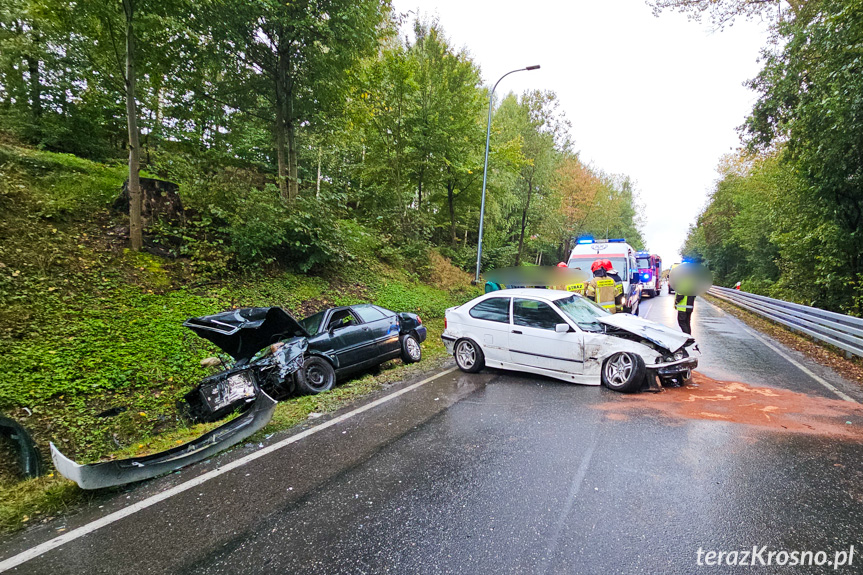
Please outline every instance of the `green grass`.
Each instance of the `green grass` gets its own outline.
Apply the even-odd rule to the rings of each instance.
[[[440,337],[443,327],[443,319],[436,319],[425,322],[429,335],[423,346],[423,359],[419,364],[405,365],[398,360],[385,363],[378,374],[364,374],[341,383],[332,390],[315,396],[300,396],[279,403],[269,424],[248,441],[262,441],[270,434],[290,428],[307,420],[310,413],[329,413],[345,408],[368,394],[381,390],[384,386],[438,368],[448,357]],[[0,532],[10,533],[68,511],[86,502],[112,494],[115,490],[83,491],[70,481],[52,472],[37,479],[0,484]],[[160,451],[190,440],[223,423],[223,421],[181,428],[148,437],[142,436],[133,444],[112,454],[116,458],[137,456]]]
[[[441,360],[444,352],[439,338],[444,310],[481,293],[468,285],[446,290],[424,284],[415,277],[375,261],[355,262],[323,277],[284,272],[263,273],[235,272],[215,278],[197,275],[196,260],[168,259],[124,249],[122,217],[107,209],[125,179],[125,166],[100,164],[67,155],[0,145],[0,363],[0,411],[25,425],[47,459],[49,440],[54,442],[71,458],[83,462],[155,452],[189,440],[219,424],[189,425],[179,417],[176,403],[208,373],[198,361],[217,352],[215,347],[181,326],[185,319],[237,307],[278,305],[301,317],[327,307],[369,301],[394,310],[419,312],[431,333],[423,347],[426,359],[415,367],[389,361],[377,376],[365,375],[340,384],[333,391],[313,397],[297,397],[278,404],[273,420],[261,436],[300,423],[312,412],[334,411],[394,380],[408,376]],[[0,530],[14,530],[93,497],[62,478],[50,476],[26,482],[0,475]],[[374,242],[358,227],[356,250],[373,252]],[[125,410],[108,418],[99,415],[112,407]]]

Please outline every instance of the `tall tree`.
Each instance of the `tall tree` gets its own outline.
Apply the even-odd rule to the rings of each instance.
[[[855,286],[863,279],[863,145],[863,63],[859,48],[863,43],[863,0],[821,0],[811,15],[780,25],[779,34],[783,41],[781,50],[765,51],[765,69],[749,84],[760,95],[745,126],[745,133],[752,150],[769,150],[783,144],[787,160],[798,169],[809,186],[811,195],[843,230],[840,254],[834,254],[844,260],[848,281]]]
[[[519,99],[508,97],[502,103],[495,118],[500,118],[502,132],[505,138],[520,140],[522,154],[525,160],[520,169],[516,192],[518,199],[514,236],[518,240],[514,265],[520,265],[525,242],[537,196],[551,195],[553,178],[562,158],[562,152],[568,152],[571,144],[568,136],[569,123],[558,109],[559,104],[554,93],[535,91],[526,93]]]
[[[206,27],[217,45],[218,55],[225,56],[227,69],[246,75],[241,82],[221,86],[220,98],[238,108],[248,110],[266,102],[272,121],[272,131],[277,155],[279,191],[285,201],[296,198],[298,191],[298,160],[297,131],[301,125],[312,126],[321,119],[320,111],[333,109],[347,94],[347,70],[360,59],[375,50],[390,12],[389,0],[296,0],[289,2],[274,0],[258,0],[240,3],[224,0],[211,0],[207,5]]]

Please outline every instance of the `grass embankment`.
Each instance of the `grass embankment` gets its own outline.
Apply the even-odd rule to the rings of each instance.
[[[439,338],[444,310],[480,293],[468,285],[469,276],[434,257],[435,282],[413,276],[367,259],[317,277],[285,272],[237,272],[206,276],[195,259],[167,258],[125,250],[123,217],[109,209],[125,178],[125,167],[99,164],[68,156],[0,144],[0,363],[0,411],[27,426],[50,468],[48,441],[54,441],[67,455],[81,462],[153,452],[188,440],[219,424],[190,425],[179,417],[176,403],[208,373],[198,361],[216,352],[216,348],[181,326],[186,318],[247,306],[280,306],[301,317],[325,307],[371,301],[393,310],[419,312],[429,329],[424,362],[415,367],[390,361],[378,376],[362,375],[318,396],[297,397],[281,403],[265,433],[293,426],[311,413],[333,411],[395,379],[427,366],[444,354]],[[0,465],[0,529],[7,532],[48,517],[95,496],[52,474],[34,480],[18,481],[8,462]]]

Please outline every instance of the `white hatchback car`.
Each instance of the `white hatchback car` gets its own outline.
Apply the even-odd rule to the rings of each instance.
[[[454,355],[458,367],[464,372],[477,372],[485,366],[534,373],[586,385],[604,385],[616,391],[633,392],[656,381],[683,383],[697,365],[695,340],[691,336],[657,323],[627,314],[611,314],[587,298],[565,291],[541,289],[508,289],[491,292],[446,311],[442,338],[448,352]]]

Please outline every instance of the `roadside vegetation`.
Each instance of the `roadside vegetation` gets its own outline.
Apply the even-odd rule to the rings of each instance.
[[[745,146],[721,161],[718,181],[708,203],[692,227],[683,248],[684,256],[703,258],[715,273],[716,282],[730,287],[740,280],[743,290],[863,317],[863,136],[863,70],[859,51],[863,38],[863,2],[859,0],[799,0],[782,2],[651,0],[656,9],[676,9],[696,18],[707,16],[720,27],[739,17],[762,17],[772,23],[770,44],[761,51],[762,71],[748,83],[758,97],[740,132]]]
[[[393,14],[387,2],[335,0],[322,12],[319,3],[124,1],[0,0],[0,362],[0,411],[27,426],[47,461],[49,440],[80,462],[154,452],[201,434],[207,425],[190,425],[178,416],[177,402],[208,373],[198,362],[216,350],[180,325],[187,318],[245,306],[280,306],[301,317],[329,306],[369,301],[394,310],[418,312],[429,329],[424,361],[413,367],[390,361],[378,375],[361,375],[321,395],[282,401],[266,434],[299,423],[310,413],[332,411],[373,390],[444,360],[440,335],[444,310],[482,292],[471,283],[476,255],[488,91],[468,50],[452,47],[439,21]],[[610,174],[581,162],[554,93],[502,94],[494,103],[482,268],[555,263],[565,257],[577,235],[622,237],[642,248],[637,187],[625,174]],[[17,529],[94,496],[53,475],[19,483],[8,455],[0,466],[0,529]],[[171,182],[175,191],[150,193],[158,209],[138,200],[141,177]]]
[[[50,469],[44,478],[19,482],[9,450],[0,470],[0,529],[13,531],[91,498],[72,483],[51,474],[48,441],[53,441],[76,460],[87,461],[147,454],[185,442],[220,424],[189,424],[180,417],[176,403],[208,373],[198,362],[218,350],[181,326],[185,319],[234,307],[279,305],[300,317],[329,306],[371,301],[392,309],[421,313],[429,332],[422,363],[405,368],[398,362],[388,362],[378,375],[361,375],[323,395],[294,398],[280,404],[266,434],[298,424],[312,412],[325,413],[339,408],[391,381],[439,364],[445,355],[440,339],[443,311],[480,293],[470,282],[470,276],[434,251],[427,254],[418,274],[404,271],[378,259],[372,249],[380,249],[371,232],[353,224],[355,259],[311,275],[273,266],[256,268],[235,267],[215,274],[208,258],[133,252],[126,247],[123,215],[109,208],[124,179],[123,167],[6,143],[0,145],[0,176],[5,184],[7,208],[0,223],[0,358],[6,366],[0,379],[0,405],[2,412],[27,426]]]

